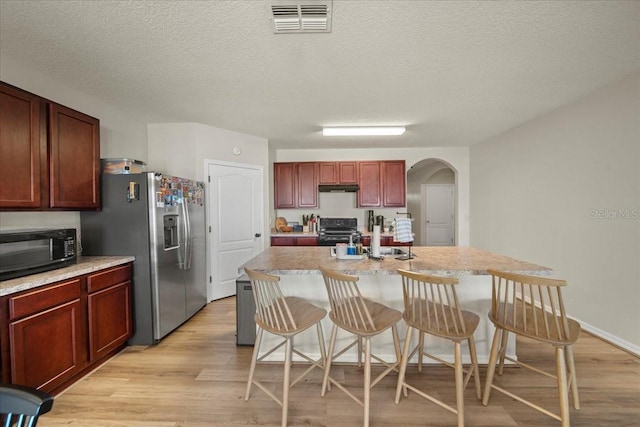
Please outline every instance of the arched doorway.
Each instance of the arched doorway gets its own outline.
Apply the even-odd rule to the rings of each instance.
[[[442,213],[452,209],[451,216],[452,238],[450,244],[436,243],[441,246],[448,245],[453,246],[457,244],[457,224],[455,220],[457,216],[456,192],[457,172],[448,162],[435,158],[429,158],[420,161],[412,166],[407,172],[407,210],[412,213],[414,219],[413,224],[413,231],[415,235],[415,245],[428,246],[428,235],[429,229],[427,223],[428,215],[433,215],[433,208],[437,208],[438,216]],[[446,197],[440,197],[432,198],[430,203],[438,203],[438,206],[431,206],[431,213],[427,212],[427,200],[428,194],[444,194],[444,188],[450,188],[453,193],[449,202]],[[439,206],[450,202],[453,206]],[[444,230],[438,230],[438,233],[447,232]]]

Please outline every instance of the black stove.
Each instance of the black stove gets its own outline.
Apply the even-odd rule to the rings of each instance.
[[[319,226],[318,241],[318,246],[334,246],[338,243],[349,243],[350,239],[355,243],[359,243],[361,240],[361,233],[357,229],[357,218],[329,218],[321,217]]]

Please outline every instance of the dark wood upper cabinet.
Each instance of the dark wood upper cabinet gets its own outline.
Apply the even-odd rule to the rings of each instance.
[[[0,208],[39,208],[48,195],[42,194],[41,188],[42,178],[47,176],[47,167],[46,126],[44,104],[40,98],[34,95],[0,83],[0,183]]]
[[[295,176],[295,163],[291,162],[286,163],[274,163],[274,188],[275,208],[296,208]]]
[[[356,184],[358,181],[357,161],[351,161],[349,162],[319,162],[319,184]]]
[[[405,160],[391,160],[379,161],[314,162],[292,162],[274,163],[274,192],[276,209],[287,208],[318,208],[318,184],[358,184],[359,188],[357,195],[357,207],[404,207],[406,203],[406,187]]]
[[[358,197],[358,207],[380,207],[382,204],[382,179],[381,175],[382,171],[380,161],[360,161],[358,164],[358,182],[359,186]]]
[[[382,198],[383,206],[388,207],[404,207],[406,203],[406,189],[405,166],[405,161],[381,161],[382,173]]]
[[[296,163],[297,189],[297,207],[302,208],[318,208],[318,162],[303,162],[301,163]]]
[[[358,162],[359,187],[358,198],[358,207],[404,207],[406,204],[406,191],[405,160],[392,160],[390,161],[364,161]]]
[[[274,195],[276,208],[318,208],[318,162],[286,162],[284,163],[274,163]]]
[[[95,210],[100,208],[100,161],[99,120],[4,83],[0,81],[0,178],[3,184],[0,188],[0,210]]]
[[[50,207],[55,208],[70,208],[74,209],[99,208],[100,204],[99,185],[100,168],[99,141],[99,121],[94,118],[57,104],[49,104],[50,130]]]

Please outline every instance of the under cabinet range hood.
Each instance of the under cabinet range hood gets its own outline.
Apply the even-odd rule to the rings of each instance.
[[[319,192],[358,192],[359,188],[358,184],[319,184],[318,188]]]

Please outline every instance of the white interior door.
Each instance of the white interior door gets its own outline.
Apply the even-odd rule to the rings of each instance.
[[[208,291],[209,301],[235,295],[239,267],[262,251],[264,247],[263,226],[263,167],[222,162],[210,162],[208,166],[209,184],[209,199],[210,253],[210,281]]]
[[[423,238],[427,246],[455,246],[454,237],[454,184],[426,184],[426,189],[425,206],[424,208],[426,223],[423,228],[425,235]]]

